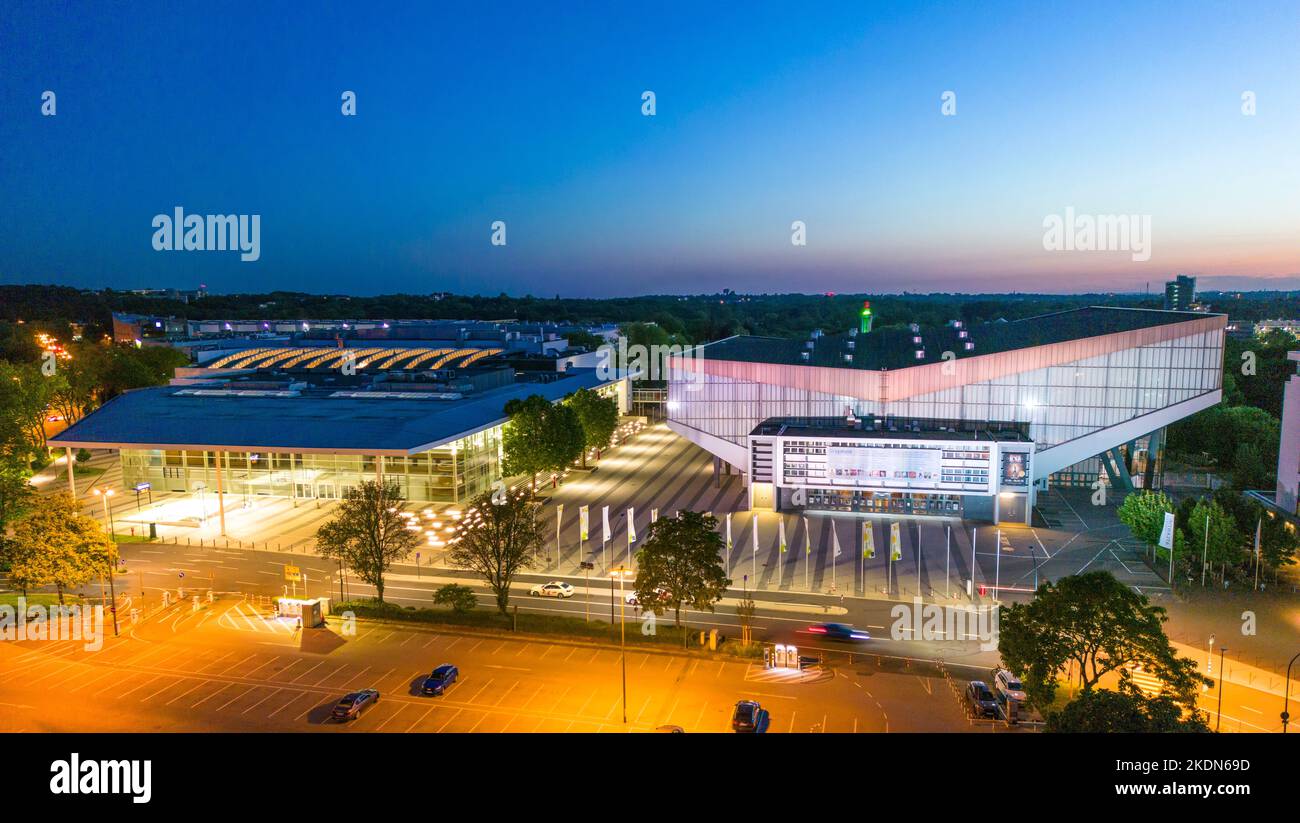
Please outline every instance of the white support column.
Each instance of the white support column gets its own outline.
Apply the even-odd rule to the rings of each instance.
[[[76,488],[74,476],[74,470],[73,455],[71,447],[65,447],[67,479],[70,493],[75,501],[76,495]]]
[[[224,506],[223,483],[223,452],[215,450],[214,454],[216,458],[216,471],[217,493],[219,512],[220,535],[226,536],[226,530]]]

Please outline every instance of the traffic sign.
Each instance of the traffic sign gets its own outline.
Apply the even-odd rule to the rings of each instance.
[[[301,570],[298,566],[284,565],[284,579],[288,582],[292,582],[294,583],[301,582]]]

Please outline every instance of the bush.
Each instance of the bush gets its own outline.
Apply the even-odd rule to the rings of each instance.
[[[471,588],[458,584],[449,584],[439,587],[433,596],[433,602],[437,605],[449,607],[454,613],[465,613],[471,611],[477,606],[477,598]]]
[[[88,462],[91,458],[91,452],[83,447],[76,452],[76,462],[81,463]]]

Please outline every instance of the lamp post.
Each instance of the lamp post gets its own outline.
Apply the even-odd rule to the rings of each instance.
[[[110,532],[110,537],[115,539],[115,531],[114,522],[108,498],[114,495],[114,491],[111,489],[101,490],[96,488],[93,493],[102,500],[104,515],[104,523]]]
[[[622,705],[623,723],[627,724],[627,699],[626,676],[625,611],[626,601],[623,591],[623,583],[628,573],[628,569],[622,565],[610,571],[611,578],[617,577],[619,584],[620,606],[619,612],[620,618],[620,650],[622,675]],[[611,579],[611,595],[612,593],[612,581]]]
[[[1223,690],[1225,685],[1224,672],[1224,654],[1227,650],[1227,647],[1220,647],[1220,671],[1216,715],[1216,726],[1215,730],[1218,734],[1221,721],[1221,714]]]
[[[111,547],[107,559],[111,601],[110,612],[112,617],[114,629],[114,637],[118,636],[118,627],[116,613],[115,583],[114,578],[116,566],[116,546],[114,524],[108,498],[114,494],[112,489],[95,489],[94,494],[101,499],[105,513],[105,517],[110,533]]]
[[[1297,653],[1288,663],[1285,688],[1284,693],[1284,708],[1281,714],[1282,726],[1282,732],[1286,734],[1289,717],[1289,680],[1292,666],[1297,659],[1300,658],[1300,653]]]

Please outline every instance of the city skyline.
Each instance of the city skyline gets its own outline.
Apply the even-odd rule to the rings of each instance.
[[[1252,14],[1161,4],[1082,11],[1025,4],[995,17],[973,10],[882,3],[867,10],[828,5],[806,16],[772,4],[741,12],[673,6],[648,17],[627,11],[438,13],[404,6],[383,17],[327,8],[305,21],[281,7],[201,20],[184,10],[81,8],[58,25],[38,6],[19,6],[1,22],[0,138],[9,149],[0,169],[0,284],[46,282],[93,288],[207,285],[214,294],[279,290],[353,294],[449,292],[608,296],[716,292],[1142,292],[1184,272],[1204,290],[1300,289],[1294,192],[1300,167],[1289,147],[1300,130],[1300,98],[1290,82],[1300,64],[1290,42],[1300,14],[1282,4],[1255,4]],[[259,216],[259,254],[154,251],[155,216],[185,213]],[[1047,222],[1068,215],[1147,220],[1142,249],[1047,251]],[[356,116],[342,114],[345,91],[355,92]],[[492,245],[495,221],[506,224],[506,245]],[[44,91],[55,92],[55,115],[42,115]],[[654,92],[655,114],[642,114],[646,91]],[[806,245],[792,244],[800,220]]]

